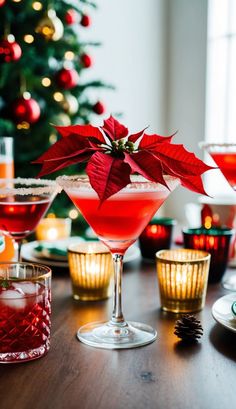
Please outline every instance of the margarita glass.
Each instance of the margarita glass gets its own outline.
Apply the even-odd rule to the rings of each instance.
[[[114,283],[113,306],[112,316],[109,322],[97,322],[88,324],[80,328],[77,333],[77,336],[80,341],[94,347],[110,349],[132,348],[148,344],[152,342],[156,339],[157,333],[153,328],[147,325],[135,322],[126,322],[122,313],[121,286],[121,280],[123,265],[123,257],[125,252],[131,244],[135,242],[152,217],[165,200],[169,194],[179,183],[179,179],[169,176],[164,176],[168,187],[162,185],[158,183],[150,182],[143,178],[138,176],[132,176],[132,182],[120,191],[101,203],[96,192],[92,188],[87,176],[83,177],[75,176],[70,177],[66,176],[57,178],[57,182],[65,191],[95,232],[100,240],[108,247],[112,254],[114,263]]]
[[[0,230],[3,234],[11,236],[15,241],[18,246],[18,262],[20,259],[20,254],[22,239],[34,231],[38,223],[49,207],[56,194],[60,190],[55,181],[39,179],[29,179],[17,178],[15,179],[0,179]]]
[[[207,143],[201,142],[200,145],[203,149],[207,151],[215,162],[230,185],[236,193],[236,143]],[[222,283],[225,288],[231,290],[236,291],[236,275],[232,276],[224,279]],[[234,249],[236,244],[236,239],[234,236],[233,247]],[[234,221],[236,217],[236,213],[234,214]]]

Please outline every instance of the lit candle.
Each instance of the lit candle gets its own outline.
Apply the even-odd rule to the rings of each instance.
[[[77,300],[96,300],[108,298],[111,294],[111,280],[113,273],[113,266],[112,257],[108,249],[101,243],[97,241],[85,242],[77,244],[71,244],[68,249],[68,255],[70,274],[72,282],[73,297]]]
[[[168,218],[153,218],[150,222],[146,227],[140,236],[139,241],[141,253],[144,258],[155,260],[155,256],[156,252],[162,249],[169,249],[171,245],[173,227],[176,223],[174,219]]]
[[[175,249],[171,250],[161,250],[156,254],[157,272],[159,289],[161,302],[161,306],[163,310],[177,313],[192,312],[201,310],[204,306],[207,286],[208,275],[210,259],[210,254],[204,251],[181,249]]]
[[[69,237],[70,237],[71,231],[71,219],[69,218],[43,218],[39,223],[36,229],[36,236],[37,240],[45,240],[52,241],[58,239],[65,239]]]
[[[226,228],[214,227],[209,229],[203,228],[187,229],[183,229],[184,246],[185,248],[192,249],[203,250],[209,252],[211,255],[211,260],[209,274],[209,283],[215,283],[220,281],[226,269],[228,261],[230,245],[230,240],[234,233],[234,229]]]

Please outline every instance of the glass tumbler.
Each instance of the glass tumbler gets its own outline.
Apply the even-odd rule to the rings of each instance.
[[[0,263],[0,363],[14,363],[33,360],[42,357],[48,352],[50,344],[50,332],[51,322],[50,318],[51,312],[51,272],[50,268],[46,266],[27,263]]]

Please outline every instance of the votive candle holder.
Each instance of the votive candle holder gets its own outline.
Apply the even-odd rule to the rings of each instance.
[[[219,282],[222,278],[226,270],[229,256],[230,244],[231,239],[234,234],[234,230],[229,228],[217,227],[213,227],[209,229],[203,227],[199,228],[191,228],[183,229],[184,248],[189,249],[194,249],[208,251],[211,255],[211,259],[208,279],[209,283],[215,283]]]
[[[156,252],[162,249],[169,249],[171,245],[172,238],[173,228],[176,223],[174,219],[165,217],[167,218],[153,218],[146,227],[142,233],[139,238],[139,244],[141,252],[143,258],[155,260],[155,256]]]
[[[95,241],[91,241],[82,243],[71,244],[68,249],[68,257],[70,274],[72,285],[73,296],[75,300],[92,301],[105,299],[111,296],[111,285],[113,274],[113,264],[112,257],[108,249],[101,242]]]
[[[200,311],[204,307],[207,287],[210,258],[210,254],[204,251],[199,250],[179,249],[161,250],[156,253],[156,261],[158,282],[161,302],[161,308],[165,311],[177,313],[184,313]]]
[[[49,218],[43,218],[39,223],[36,229],[36,236],[37,240],[42,240],[51,241],[59,239],[66,239],[70,237],[71,231],[71,219],[69,218],[57,218],[51,217],[53,218],[47,217]]]

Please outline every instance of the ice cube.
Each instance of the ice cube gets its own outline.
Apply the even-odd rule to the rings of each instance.
[[[12,286],[20,293],[28,295],[38,294],[37,293],[38,288],[37,290],[36,284],[29,282],[12,282]]]
[[[24,294],[22,294],[18,291],[16,290],[12,290],[8,289],[10,290],[5,290],[0,293],[0,300],[2,304],[13,309],[24,309],[26,305],[26,300]]]

